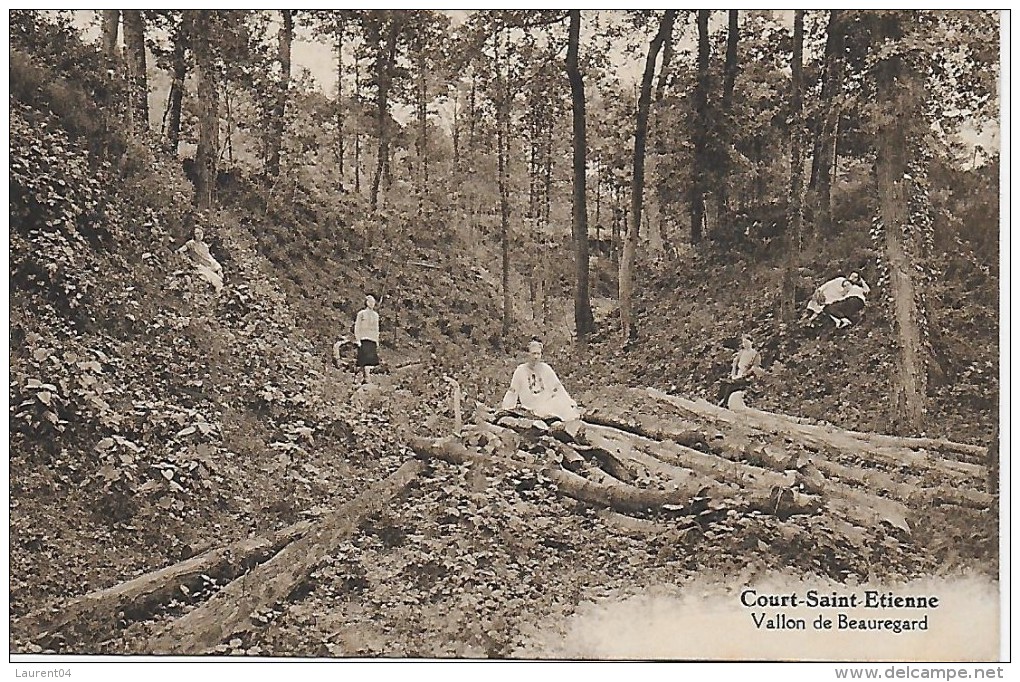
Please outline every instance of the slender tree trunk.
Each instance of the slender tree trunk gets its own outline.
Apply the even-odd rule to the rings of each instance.
[[[508,85],[502,72],[499,56],[499,38],[497,34],[495,45],[495,64],[498,94],[496,127],[497,135],[498,177],[501,227],[503,309],[502,330],[504,339],[508,339],[513,322],[512,296],[510,286],[510,224],[508,156],[509,139],[509,111],[510,107]]]
[[[544,179],[542,214],[542,223],[544,228],[547,229],[550,223],[552,178],[554,163],[552,154],[553,144],[553,119],[550,115],[546,120],[545,131]]]
[[[123,25],[127,70],[129,85],[128,110],[132,128],[137,132],[147,132],[149,128],[148,113],[148,95],[144,20],[141,10],[123,10]]]
[[[578,340],[585,340],[594,329],[594,321],[590,303],[588,230],[587,221],[586,158],[587,144],[586,139],[585,96],[583,78],[578,65],[580,18],[580,10],[569,10],[570,19],[566,65],[571,91],[573,130],[573,182],[572,227],[575,255],[575,327]]]
[[[810,188],[811,203],[815,223],[822,234],[832,235],[834,230],[831,213],[831,173],[835,163],[836,136],[841,110],[839,98],[842,89],[844,36],[840,10],[830,10],[825,51],[825,63],[821,95],[821,117],[820,128],[815,141]]]
[[[210,43],[210,13],[200,10],[188,10],[191,20],[189,25],[193,27],[193,46],[195,57],[195,68],[198,84],[199,138],[195,162],[196,175],[195,184],[195,203],[201,209],[209,209],[212,205],[216,171],[218,128],[218,95],[216,87],[212,51]]]
[[[417,119],[419,131],[417,144],[418,168],[419,173],[418,182],[419,186],[417,215],[420,219],[424,212],[424,204],[428,183],[427,121],[427,89],[426,72],[427,66],[426,47],[423,39],[419,34],[418,38],[419,62],[417,92]]]
[[[732,113],[732,100],[738,69],[738,47],[739,35],[738,10],[729,10],[729,17],[724,74],[724,82],[722,100],[722,119],[728,121]],[[729,146],[727,146],[725,160],[720,164],[717,200],[717,221],[722,224],[728,224],[729,182],[729,175],[731,171],[731,163],[729,157]]]
[[[344,181],[345,175],[345,133],[344,129],[345,119],[345,109],[343,101],[343,79],[344,75],[343,42],[345,31],[345,19],[341,16],[336,36],[337,68],[336,122],[337,126],[336,154],[338,170],[338,188],[341,192],[345,191]]]
[[[708,71],[710,52],[708,29],[709,10],[698,10],[697,21],[699,38],[698,45],[698,68],[697,83],[694,94],[693,128],[694,142],[694,165],[690,197],[691,243],[698,244],[702,238],[702,226],[704,221],[706,184],[708,170],[706,164],[708,115],[707,100],[709,72]]]
[[[390,18],[387,36],[385,44],[380,43],[380,48],[377,53],[377,72],[376,76],[378,89],[377,106],[377,130],[379,137],[376,170],[373,179],[371,191],[371,207],[373,211],[377,209],[380,184],[383,176],[384,166],[388,164],[389,158],[389,130],[388,95],[392,80],[392,69],[395,56],[397,39],[399,32],[399,23],[395,15]]]
[[[115,9],[111,10],[102,10],[102,47],[103,53],[107,58],[116,60],[117,56],[117,49],[120,18],[120,10]]]
[[[229,163],[233,164],[233,154],[232,141],[234,130],[234,124],[229,86],[224,83],[223,92],[223,98],[226,129],[225,134],[225,142],[219,156],[221,160],[225,155]]]
[[[172,62],[172,80],[168,97],[167,143],[171,152],[176,155],[178,150],[180,134],[182,105],[187,74],[187,63],[185,57],[189,39],[189,26],[191,13],[184,10],[175,34]]]
[[[291,72],[291,47],[294,29],[293,16],[293,10],[281,10],[282,24],[278,36],[278,57],[281,68],[281,73],[276,96],[275,106],[272,117],[272,124],[269,132],[267,160],[266,165],[266,179],[270,182],[279,176],[281,163],[280,159],[285,129],[285,118]]]
[[[909,211],[911,180],[908,176],[908,151],[911,147],[911,137],[924,122],[919,93],[923,91],[923,80],[914,67],[895,49],[882,57],[877,67],[877,102],[880,109],[881,123],[877,128],[876,147],[876,174],[879,208],[884,228],[895,324],[899,343],[899,370],[894,382],[894,414],[899,429],[905,433],[917,433],[923,428],[927,399],[927,355],[922,329],[923,312],[918,284],[915,280],[918,265],[916,254],[921,251]],[[876,44],[875,50],[903,37],[898,14],[881,18],[881,32],[887,42]]]
[[[787,322],[792,322],[796,315],[795,294],[795,274],[801,253],[802,235],[803,153],[802,89],[803,73],[803,36],[804,10],[796,10],[794,17],[794,29],[793,52],[791,68],[791,125],[789,135],[791,155],[787,224],[785,235],[787,261],[784,271],[781,298],[781,318]]]
[[[458,86],[455,91],[454,96],[454,102],[452,116],[452,132],[453,154],[453,160],[454,168],[459,168],[460,164],[460,149],[461,125],[460,98],[460,90]]]
[[[355,142],[355,193],[360,195],[361,191],[361,134],[360,127],[355,129],[354,144]],[[355,106],[358,106],[359,115],[358,122],[362,118],[360,115],[362,99],[361,94],[360,71],[360,60],[356,53],[355,58]]]
[[[624,345],[637,338],[637,330],[632,315],[633,269],[641,224],[644,186],[644,164],[652,84],[657,56],[666,37],[671,33],[677,10],[666,10],[662,18],[658,32],[650,43],[641,84],[636,125],[631,192],[631,223],[624,245],[619,277],[621,317]]]
[[[674,54],[673,37],[672,31],[664,38],[664,45],[662,49],[662,58],[656,87],[655,102],[661,101],[664,95],[666,86],[671,75],[672,59]]]
[[[471,86],[469,96],[469,130],[468,149],[473,153],[476,148],[475,145],[476,120],[477,116],[476,101],[477,73],[472,66],[471,73]]]

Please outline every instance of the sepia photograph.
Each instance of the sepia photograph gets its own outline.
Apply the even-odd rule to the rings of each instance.
[[[931,677],[1000,678],[1009,654],[1009,550],[1008,383],[1008,285],[1008,190],[1000,187],[1000,152],[1008,152],[1008,46],[1009,10],[870,10],[9,9],[9,655],[15,677],[65,677],[53,663],[220,663],[283,663],[667,661],[826,666],[813,677]]]

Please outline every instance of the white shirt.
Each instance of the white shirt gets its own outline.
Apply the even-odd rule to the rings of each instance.
[[[538,362],[533,369],[528,363],[520,364],[514,372],[509,389],[503,398],[502,409],[513,409],[518,403],[541,418],[555,416],[566,421],[576,419],[581,415],[576,403],[572,400],[555,373],[549,365],[543,362]]]
[[[357,341],[369,340],[379,343],[379,316],[377,312],[369,308],[365,308],[358,313],[355,321],[354,334]]]

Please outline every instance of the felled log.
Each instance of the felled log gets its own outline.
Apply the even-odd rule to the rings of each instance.
[[[55,607],[30,614],[16,622],[18,631],[26,633],[24,637],[46,648],[54,647],[62,641],[82,647],[108,638],[131,622],[147,619],[172,600],[183,595],[182,586],[191,593],[200,590],[209,577],[223,583],[264,562],[290,543],[304,535],[312,526],[312,521],[302,521],[286,528],[267,538],[250,538],[208,551],[175,564],[150,572],[108,588],[92,592]]]
[[[736,484],[753,497],[756,491],[768,491],[791,488],[799,482],[794,472],[781,473],[741,462],[734,462],[700,452],[672,442],[662,442],[615,430],[609,427],[591,425],[585,436],[593,442],[598,442],[610,450],[612,446],[598,440],[600,435],[616,443],[620,456],[627,457],[622,447],[629,447],[671,464],[687,469],[720,482]],[[826,505],[859,525],[874,525],[884,520],[904,530],[909,530],[910,511],[902,503],[860,491],[834,481],[827,481],[825,487]]]
[[[906,466],[922,471],[930,471],[962,485],[974,479],[984,480],[984,467],[968,463],[943,460],[939,461],[906,448],[896,448],[879,445],[836,431],[789,420],[783,416],[752,409],[742,405],[739,399],[730,402],[736,409],[732,410],[716,406],[704,401],[694,401],[671,395],[649,388],[646,393],[659,400],[683,411],[730,424],[741,423],[766,432],[785,434],[814,447],[833,447],[839,450],[851,452],[870,461],[894,467]]]
[[[665,504],[685,506],[701,486],[693,485],[666,490],[640,488],[614,479],[607,475],[603,481],[592,481],[575,473],[537,463],[531,465],[520,462],[509,462],[501,458],[492,458],[467,448],[456,438],[447,437],[436,439],[413,438],[409,442],[410,448],[426,459],[437,459],[455,464],[475,463],[486,464],[503,464],[540,473],[555,484],[560,492],[574,499],[602,507],[607,507],[623,513],[635,513],[658,508]]]
[[[232,582],[199,607],[177,620],[163,633],[151,640],[147,648],[149,652],[161,654],[200,654],[212,648],[230,636],[254,628],[250,615],[286,599],[308,576],[314,568],[336,547],[355,532],[365,518],[385,507],[393,497],[405,490],[424,468],[424,463],[418,460],[409,460],[388,477],[372,485],[355,499],[315,522],[301,538],[289,544],[271,559]]]

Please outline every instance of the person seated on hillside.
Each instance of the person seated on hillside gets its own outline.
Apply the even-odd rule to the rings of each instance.
[[[505,410],[513,410],[518,404],[541,418],[555,417],[567,422],[579,419],[582,413],[576,403],[569,395],[554,371],[548,364],[542,361],[543,343],[533,339],[528,346],[528,360],[517,367],[513,374],[509,388],[502,401],[501,407]]]
[[[741,347],[734,356],[729,376],[721,381],[719,395],[717,402],[721,407],[728,407],[729,400],[734,392],[747,390],[756,376],[760,376],[763,372],[761,365],[761,355],[754,347],[752,338],[747,334],[741,336]]]
[[[854,324],[859,323],[861,314],[865,306],[866,296],[870,292],[870,288],[858,272],[853,272],[844,282],[841,288],[842,297],[826,305],[823,310],[833,321],[837,329],[842,329]]]
[[[180,254],[185,255],[192,264],[199,275],[213,286],[218,294],[223,288],[223,268],[212,256],[208,245],[203,241],[204,233],[203,228],[195,226],[194,237],[175,251]]]

